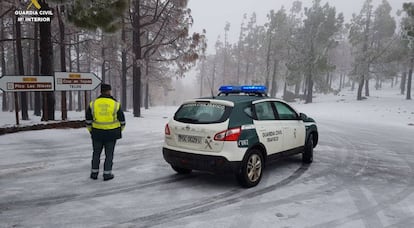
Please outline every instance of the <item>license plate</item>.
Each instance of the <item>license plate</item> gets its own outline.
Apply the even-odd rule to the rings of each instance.
[[[196,136],[182,135],[178,135],[178,141],[181,142],[187,143],[200,144],[202,143],[202,137],[200,136]]]

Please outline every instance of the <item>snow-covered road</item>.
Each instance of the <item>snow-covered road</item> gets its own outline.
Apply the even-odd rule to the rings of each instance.
[[[104,183],[101,177],[97,180],[89,179],[91,148],[89,136],[85,129],[49,130],[26,132],[0,136],[1,159],[0,164],[0,227],[221,227],[409,227],[414,227],[414,128],[406,124],[407,118],[395,125],[374,119],[381,119],[381,113],[375,118],[375,109],[382,105],[374,106],[368,114],[372,121],[363,121],[353,113],[347,118],[340,116],[341,110],[335,108],[335,102],[325,105],[316,102],[313,106],[297,105],[298,110],[304,110],[317,120],[320,134],[320,141],[315,150],[315,161],[310,165],[302,164],[300,156],[279,161],[267,166],[262,181],[257,187],[249,189],[240,188],[232,176],[219,176],[198,172],[185,176],[177,175],[162,158],[163,126],[174,111],[174,107],[160,107],[144,112],[144,118],[133,118],[128,114],[129,122],[123,138],[117,145],[114,161],[115,179]],[[354,111],[358,109],[358,104],[350,104]],[[332,114],[327,114],[327,109],[332,109]]]

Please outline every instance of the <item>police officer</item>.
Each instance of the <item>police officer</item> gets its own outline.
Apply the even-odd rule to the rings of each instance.
[[[86,112],[86,122],[87,128],[91,134],[93,147],[92,166],[90,178],[96,180],[99,172],[100,156],[103,148],[105,148],[105,159],[104,166],[103,179],[105,182],[114,178],[112,171],[114,148],[115,148],[116,140],[122,138],[121,132],[125,126],[125,117],[120,104],[111,95],[111,86],[107,84],[101,84],[101,95],[95,100],[91,102]]]

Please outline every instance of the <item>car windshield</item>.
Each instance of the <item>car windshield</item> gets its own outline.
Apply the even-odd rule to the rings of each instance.
[[[211,123],[218,123],[223,122],[227,119],[229,115],[230,107],[223,105],[219,104],[215,104],[207,102],[196,102],[192,103],[183,104],[175,114],[174,120],[181,122],[188,123],[198,123],[202,124]]]

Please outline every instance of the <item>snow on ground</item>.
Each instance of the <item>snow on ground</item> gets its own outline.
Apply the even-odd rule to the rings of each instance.
[[[414,100],[405,100],[405,96],[400,95],[397,90],[389,89],[385,90],[371,91],[372,96],[369,97],[365,100],[357,101],[355,91],[344,91],[337,95],[324,95],[316,94],[312,104],[292,104],[299,112],[303,112],[309,116],[314,117],[317,122],[318,117],[324,119],[337,120],[346,120],[346,122],[362,123],[366,123],[382,125],[391,125],[405,127],[414,125]]]
[[[86,129],[57,129],[17,133],[0,136],[0,146],[3,157],[0,164],[0,227],[203,227],[384,227],[413,227],[414,181],[412,174],[414,170],[413,129],[409,124],[414,122],[414,101],[408,101],[395,90],[372,91],[372,96],[363,101],[355,101],[355,92],[345,91],[338,96],[317,94],[312,104],[297,102],[292,104],[298,111],[306,113],[317,121],[320,132],[320,143],[315,149],[315,162],[310,166],[302,165],[298,157],[268,167],[259,186],[251,189],[240,189],[233,179],[219,177],[197,172],[185,177],[176,175],[162,157],[162,144],[165,124],[177,108],[172,106],[142,109],[142,118],[133,118],[131,111],[126,113],[127,125],[121,140],[117,143],[114,170],[116,178],[109,182],[89,180],[91,145],[89,134]],[[0,127],[13,126],[15,113],[0,112]],[[70,120],[84,119],[84,112],[69,112]],[[31,116],[31,120],[22,122],[26,125],[40,122],[39,117]],[[61,117],[58,111],[56,117]]]
[[[399,94],[398,89],[371,90],[371,96],[365,100],[359,101],[356,100],[356,92],[345,90],[338,95],[328,95],[316,94],[312,104],[305,104],[301,101],[292,103],[293,107],[311,117],[314,117],[317,122],[317,117],[334,120],[336,119],[347,120],[358,123],[374,123],[383,125],[408,126],[414,125],[414,100],[405,100],[405,96]],[[150,120],[154,120],[156,124],[161,123],[166,123],[173,114],[177,107],[171,106],[165,107],[152,107],[148,110],[142,109],[142,114],[143,118],[133,118],[131,112],[126,113],[128,125],[136,125],[142,128],[147,126],[151,130],[156,126]],[[8,127],[15,126],[16,121],[14,112],[0,112],[0,127]],[[32,111],[30,111],[30,121],[19,120],[22,126],[40,123],[40,117],[34,116]],[[84,112],[77,112],[73,111],[68,113],[69,120],[79,120],[84,119]],[[61,116],[61,112],[57,111],[55,116],[58,121]]]

